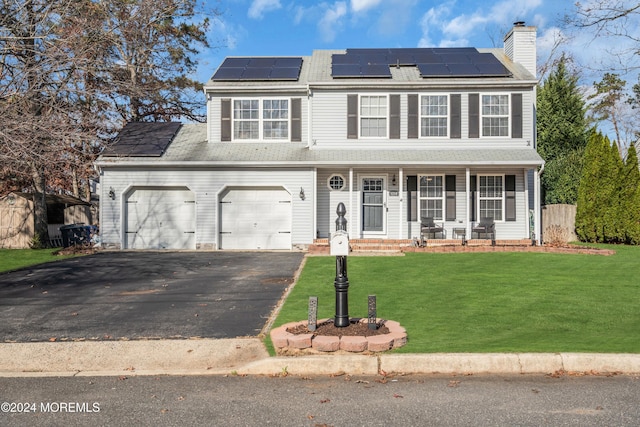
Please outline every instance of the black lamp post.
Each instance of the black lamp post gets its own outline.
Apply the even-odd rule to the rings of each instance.
[[[336,294],[336,309],[334,323],[335,327],[345,327],[349,326],[350,322],[348,311],[348,291],[349,283],[347,275],[347,255],[336,255],[336,275],[334,283]],[[344,203],[339,203],[336,210],[338,216],[335,222],[336,226],[336,234],[344,236],[345,241],[340,243],[346,243],[348,253],[348,238],[346,238],[347,227],[347,220],[345,219],[346,209]]]

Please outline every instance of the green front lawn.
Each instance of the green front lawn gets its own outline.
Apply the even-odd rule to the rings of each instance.
[[[409,344],[395,351],[415,353],[452,352],[605,352],[640,353],[640,247],[613,246],[617,253],[613,256],[535,253],[462,253],[447,254],[410,253],[403,257],[348,257],[349,297],[349,316],[354,317],[367,317],[367,295],[377,295],[378,317],[399,321],[407,330]],[[298,282],[287,299],[274,325],[307,319],[308,296],[318,296],[318,318],[332,318],[335,313],[335,257],[309,257]]]
[[[0,273],[47,262],[68,258],[69,256],[54,255],[54,249],[43,249],[39,250],[27,249],[0,249]]]

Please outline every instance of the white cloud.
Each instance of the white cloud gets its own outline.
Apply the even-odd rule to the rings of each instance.
[[[328,8],[318,23],[318,28],[324,42],[332,42],[335,38],[342,24],[342,22],[347,13],[347,9],[346,2],[342,1],[338,1]]]
[[[248,17],[255,19],[262,19],[265,13],[273,11],[281,8],[282,7],[279,0],[253,0],[253,1],[248,11]]]
[[[439,46],[456,45],[463,45],[476,31],[495,31],[495,25],[505,25],[522,18],[529,13],[542,5],[543,0],[528,0],[524,2],[515,2],[511,0],[504,0],[495,4],[489,9],[483,8],[471,13],[466,13],[451,17],[456,1],[451,1],[431,9],[424,14],[422,20],[422,28],[423,34],[419,44],[424,46],[431,43],[434,35],[439,35],[441,40]]]
[[[361,12],[373,8],[377,6],[381,3],[382,0],[351,0],[351,10],[355,13]]]

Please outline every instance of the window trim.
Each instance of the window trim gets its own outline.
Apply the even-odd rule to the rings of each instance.
[[[339,173],[332,173],[327,179],[327,188],[331,191],[342,191],[345,189],[346,185],[346,181],[345,176]],[[343,183],[341,188],[338,189],[331,187],[331,181],[334,177],[338,177],[342,179]]]
[[[420,139],[450,139],[450,126],[451,112],[450,93],[438,93],[419,93],[418,118],[418,134]],[[423,108],[423,97],[440,97],[443,96],[446,98],[446,115],[442,116],[436,116],[424,115],[422,114]],[[446,134],[439,136],[426,136],[422,134],[422,122],[423,118],[445,118],[445,126]]]
[[[358,115],[358,139],[375,140],[379,140],[390,139],[390,94],[359,94],[358,97],[357,113]],[[362,120],[365,119],[378,118],[382,118],[382,116],[366,116],[362,114],[362,105],[363,107],[362,98],[367,97],[385,98],[386,102],[386,114],[384,118],[386,122],[385,131],[385,136],[362,136]]]
[[[477,204],[476,208],[478,221],[482,218],[480,205],[482,200],[501,200],[501,219],[498,220],[494,218],[494,223],[501,223],[505,222],[505,206],[506,202],[505,179],[505,174],[478,174],[476,181]],[[502,189],[500,197],[483,197],[480,190],[482,177],[501,177],[502,183]]]
[[[441,216],[437,217],[433,216],[434,220],[441,221],[445,221],[446,215],[446,179],[444,174],[417,174],[417,195],[416,199],[417,207],[417,220],[421,222],[422,214],[422,200],[439,200],[441,203]],[[424,177],[441,177],[441,197],[430,197],[421,195],[421,179]]]
[[[511,138],[512,130],[512,105],[511,94],[507,92],[491,92],[487,93],[480,93],[479,106],[479,136],[481,139],[494,138],[507,139]],[[484,104],[483,101],[485,96],[506,96],[507,100],[507,113],[504,115],[497,115],[483,114],[483,108]],[[484,132],[485,127],[483,122],[484,118],[490,118],[488,117],[499,118],[507,117],[507,122],[506,126],[507,134],[505,135],[485,135]]]
[[[231,98],[231,141],[248,142],[253,142],[257,141],[264,142],[292,142],[292,97],[268,97],[243,97]],[[272,101],[276,100],[287,100],[287,138],[264,138],[264,122],[284,121],[285,120],[264,119],[264,101]],[[258,139],[248,138],[236,138],[235,125],[238,121],[255,121],[255,119],[250,120],[244,119],[236,119],[235,114],[236,111],[235,106],[236,101],[246,101],[258,101]]]

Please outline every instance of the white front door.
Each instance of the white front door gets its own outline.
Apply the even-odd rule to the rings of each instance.
[[[362,184],[361,214],[362,212],[361,222],[363,235],[374,234],[380,235],[385,233],[386,229],[386,198],[385,177],[363,177],[361,182]]]

